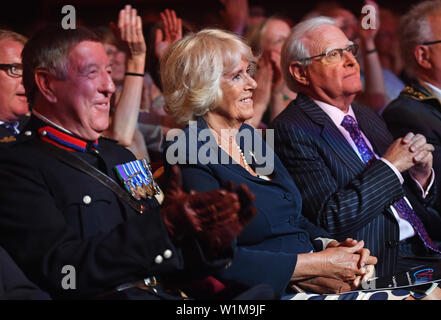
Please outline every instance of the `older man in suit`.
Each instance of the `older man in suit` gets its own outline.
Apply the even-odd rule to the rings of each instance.
[[[274,120],[272,127],[275,131],[275,149],[287,168],[302,194],[303,202],[303,214],[315,223],[325,228],[337,239],[348,237],[363,239],[373,255],[378,256],[377,275],[390,274],[421,262],[414,256],[435,256],[440,252],[431,238],[440,238],[439,228],[441,224],[427,208],[433,204],[434,195],[432,161],[433,146],[427,143],[424,136],[410,133],[394,141],[380,117],[369,108],[351,104],[361,87],[359,66],[355,58],[358,49],[334,23],[332,19],[318,17],[303,22],[295,26],[282,51],[282,66],[285,78],[291,89],[299,92],[298,97]],[[403,257],[412,255],[413,259],[409,259]]]
[[[21,53],[27,40],[24,36],[8,30],[0,29],[0,140],[9,141],[14,135],[18,134],[25,120],[25,116],[28,112],[28,106],[22,80],[22,74],[23,70],[21,62]]]

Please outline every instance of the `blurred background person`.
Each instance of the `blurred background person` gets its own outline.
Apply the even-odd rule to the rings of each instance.
[[[254,103],[255,115],[246,122],[256,128],[261,127],[266,127],[287,105],[292,100],[296,98],[296,93],[290,90],[284,82],[280,66],[280,56],[282,47],[290,32],[290,25],[281,17],[274,16],[266,19],[257,24],[248,28],[245,38],[252,49],[254,55],[259,56],[255,78],[257,85],[254,95]]]
[[[0,139],[14,136],[18,134],[27,121],[27,117],[29,110],[22,79],[23,67],[21,57],[21,53],[27,40],[24,36],[9,30],[0,29]]]
[[[433,158],[433,166],[437,183],[441,185],[441,23],[441,1],[424,1],[413,7],[402,18],[400,26],[401,53],[405,62],[406,73],[415,79],[410,85],[406,86],[397,99],[391,102],[384,111],[383,116],[393,136],[396,137],[408,131],[423,134],[434,147]],[[431,219],[435,219],[440,216],[435,212]],[[441,206],[441,194],[438,200]]]

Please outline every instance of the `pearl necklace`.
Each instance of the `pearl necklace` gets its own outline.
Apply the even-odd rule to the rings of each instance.
[[[236,143],[236,146],[238,150],[245,167],[246,170],[250,172],[251,172],[251,171],[244,155],[241,148]]]
[[[250,168],[242,151],[242,150],[237,143],[235,144],[240,156],[241,160],[243,161],[245,170],[247,170],[250,174],[255,175],[254,171]],[[219,147],[223,144],[218,142],[225,141],[227,142],[227,146],[230,146],[230,141],[227,140],[216,132],[210,124],[209,124],[207,120],[206,122],[208,126],[214,133],[216,137]],[[229,156],[232,158],[233,158],[231,155]],[[226,152],[229,153],[229,152],[230,151]],[[240,162],[239,165],[241,165]]]

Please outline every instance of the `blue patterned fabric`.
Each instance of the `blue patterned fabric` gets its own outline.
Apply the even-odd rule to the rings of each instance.
[[[306,293],[299,293],[288,295],[283,297],[282,300],[404,300],[410,296],[411,292],[405,289],[396,289],[394,290],[366,291],[355,291],[339,294],[319,294],[304,292]]]
[[[409,222],[415,230],[425,245],[432,250],[438,253],[441,253],[429,236],[422,222],[411,207],[408,204],[403,197],[393,204],[393,206],[401,217]],[[376,160],[375,154],[370,149],[362,136],[357,123],[353,117],[349,115],[346,115],[341,124],[348,132],[351,138],[354,142],[361,156],[364,163],[368,166],[372,164],[372,162]]]
[[[18,126],[19,126],[19,122],[5,122],[1,124],[0,125],[1,126],[7,130],[11,135],[15,135],[19,133]]]

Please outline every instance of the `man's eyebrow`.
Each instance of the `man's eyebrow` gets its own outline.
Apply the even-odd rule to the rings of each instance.
[[[331,51],[335,49],[339,49],[339,47],[329,47],[324,50],[323,51],[323,52],[327,52]],[[354,44],[354,42],[349,40],[345,46],[343,47],[345,48]]]

